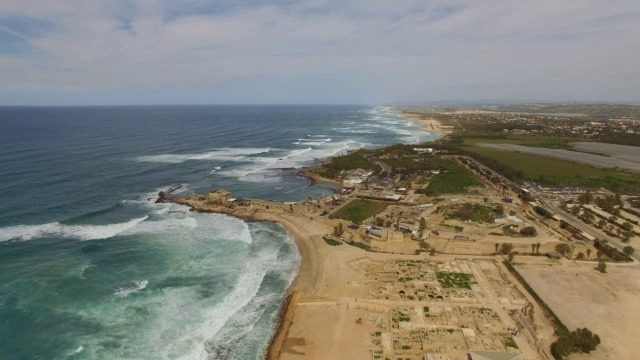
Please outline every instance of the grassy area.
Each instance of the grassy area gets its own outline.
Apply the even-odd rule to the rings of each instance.
[[[518,349],[518,347],[516,343],[513,338],[509,337],[504,339],[504,343],[505,347],[509,347],[513,348]]]
[[[330,219],[343,219],[351,221],[354,223],[359,224],[366,219],[379,213],[385,210],[388,204],[358,199],[350,202],[329,216]]]
[[[330,162],[321,166],[316,172],[327,178],[337,178],[343,170],[353,170],[358,169],[371,170],[375,171],[380,169],[378,166],[370,162],[363,156],[361,152],[357,151],[348,154],[332,158]]]
[[[428,155],[419,158],[411,157],[402,157],[382,160],[382,161],[390,166],[398,173],[414,173],[419,171],[434,170],[448,170],[454,165],[452,161]]]
[[[471,284],[475,284],[473,275],[461,273],[437,272],[436,277],[438,281],[443,288],[465,288],[471,290]]]
[[[582,141],[585,139],[574,139],[563,137],[548,137],[514,134],[493,134],[489,135],[463,137],[463,146],[474,146],[479,143],[496,144],[514,144],[533,147],[555,148],[564,149],[571,149],[570,142],[578,141]]]
[[[478,204],[464,203],[451,206],[450,212],[446,215],[448,218],[457,219],[463,221],[467,221],[469,220],[478,223],[493,223],[495,220],[495,216],[494,209],[490,207]]]
[[[446,172],[441,172],[440,174],[434,175],[426,189],[417,190],[416,193],[425,194],[431,196],[436,196],[444,194],[455,194],[464,193],[467,191],[467,187],[482,185],[464,169],[458,165],[450,161],[445,160],[446,162]]]
[[[486,158],[492,159],[517,171],[521,171],[523,179],[535,181],[541,184],[549,186],[568,186],[589,187],[593,188],[604,187],[612,191],[619,191],[623,193],[640,193],[640,176],[614,169],[598,168],[586,165],[539,156],[508,151],[474,147],[467,150]]]

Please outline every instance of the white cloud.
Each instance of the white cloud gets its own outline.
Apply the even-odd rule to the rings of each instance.
[[[234,2],[140,0],[136,1],[82,1],[4,0],[0,17],[17,16],[46,20],[54,24],[52,30],[25,40],[32,52],[0,52],[0,102],[98,103],[233,102],[372,102],[459,99],[635,100],[640,87],[637,64],[640,59],[640,6],[633,1],[558,1],[518,2],[488,1],[390,1],[370,0],[290,2],[272,6],[266,2],[241,6]]]

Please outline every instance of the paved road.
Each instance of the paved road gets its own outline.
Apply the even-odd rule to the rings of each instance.
[[[606,240],[611,244],[621,249],[628,245],[628,244],[622,242],[620,239],[609,236],[602,231],[594,227],[584,223],[571,214],[554,205],[549,201],[542,197],[543,193],[534,192],[531,193],[533,198],[541,204],[548,210],[563,216],[566,219],[568,223],[585,232],[599,239]],[[490,171],[501,178],[504,182],[520,188],[522,185],[517,184],[472,158],[465,156],[458,156],[466,158],[476,163],[481,167]],[[632,257],[637,261],[640,261],[640,248]]]
[[[549,201],[539,196],[534,195],[539,202],[544,205],[544,207],[564,217],[569,224],[599,239],[606,240],[611,244],[621,249],[628,245],[620,240],[620,239],[609,236],[601,230],[589,225],[588,225],[577,219],[571,214],[556,206]],[[636,253],[632,256],[635,260],[640,261],[640,253]]]
[[[386,172],[387,176],[387,177],[391,177],[392,167],[384,163],[379,161],[375,161],[375,164],[381,167],[384,172]]]

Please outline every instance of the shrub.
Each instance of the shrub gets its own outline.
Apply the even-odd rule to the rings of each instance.
[[[504,243],[500,245],[500,253],[504,254],[505,255],[510,254],[513,250],[513,245],[510,243]]]
[[[537,230],[532,226],[527,226],[520,230],[520,235],[530,237],[536,236],[537,234]]]

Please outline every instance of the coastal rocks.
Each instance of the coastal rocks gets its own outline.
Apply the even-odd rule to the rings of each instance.
[[[162,191],[161,190],[158,194],[158,197],[155,202],[156,204],[159,203],[163,203],[165,199],[165,193]]]

